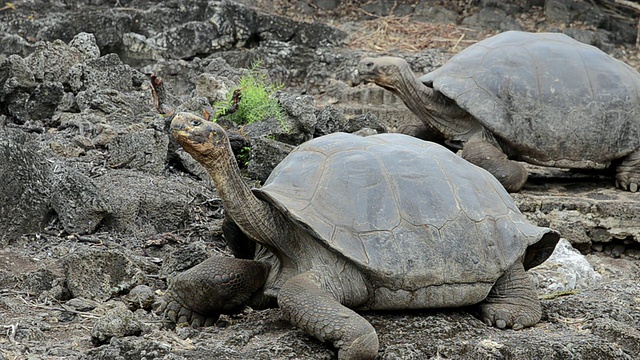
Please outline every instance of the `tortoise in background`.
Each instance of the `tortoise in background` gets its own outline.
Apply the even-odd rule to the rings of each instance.
[[[439,136],[462,146],[462,157],[488,170],[511,192],[520,190],[527,178],[527,171],[518,160],[538,165],[579,169],[602,169],[616,165],[616,186],[636,193],[640,185],[640,74],[628,65],[613,58],[595,47],[581,43],[563,34],[508,31],[479,42],[462,51],[437,70],[418,78],[403,59],[393,57],[365,58],[357,65],[361,81],[372,82],[398,95],[404,102],[424,123],[426,128]]]
[[[246,305],[260,307],[277,302],[286,320],[322,341],[328,341],[338,348],[339,359],[374,359],[378,353],[378,338],[373,326],[353,310],[455,307],[479,304],[480,317],[489,325],[519,329],[533,325],[541,319],[541,308],[533,285],[524,270],[541,263],[551,254],[560,236],[555,231],[530,224],[519,211],[509,195],[492,175],[439,145],[401,134],[384,134],[367,137],[338,133],[320,137],[300,145],[276,167],[262,188],[251,190],[244,182],[232,153],[226,132],[218,125],[188,113],[178,113],[171,122],[172,132],[179,144],[208,170],[222,199],[226,214],[225,237],[236,257],[213,257],[175,277],[168,288],[162,309],[173,322],[191,322],[195,326],[212,324],[220,314],[238,312]]]

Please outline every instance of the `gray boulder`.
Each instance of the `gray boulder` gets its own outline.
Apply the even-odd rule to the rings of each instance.
[[[103,302],[121,293],[126,292],[145,281],[144,273],[130,257],[119,250],[105,250],[80,248],[77,252],[66,255],[63,260],[64,274],[71,297],[79,297]]]
[[[539,291],[545,293],[564,292],[579,289],[587,289],[595,287],[602,279],[602,276],[594,270],[593,266],[588,262],[587,258],[574,248],[571,245],[566,239],[561,239],[557,245],[555,250],[549,258],[544,263],[533,269],[530,272],[537,280]]]
[[[127,168],[134,169],[149,173],[158,175],[163,172],[166,164],[169,139],[168,134],[152,129],[146,129],[139,131],[134,131],[121,135],[117,135],[109,145],[109,165],[114,168]]]
[[[47,159],[51,157],[51,153],[44,148],[35,135],[28,134],[20,130],[0,127],[0,248],[20,237],[23,233],[38,232],[42,230],[50,214],[50,200],[52,193],[52,165]]]
[[[106,311],[104,315],[97,321],[95,323],[91,331],[91,341],[96,345],[107,343],[113,338],[119,338],[129,336],[140,335],[142,332],[142,324],[134,316],[133,312],[125,307],[123,303],[117,302],[113,308]]]
[[[250,159],[247,170],[250,177],[264,183],[275,167],[293,150],[294,146],[272,139],[267,136],[262,136],[251,139]]]
[[[101,191],[93,180],[87,176],[76,170],[65,166],[62,163],[58,171],[54,171],[51,192],[50,206],[57,215],[60,222],[65,231],[71,234],[88,234],[94,232],[111,209],[105,200]]]

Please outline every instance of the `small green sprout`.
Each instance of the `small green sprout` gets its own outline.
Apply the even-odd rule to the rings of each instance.
[[[251,155],[251,148],[247,146],[241,148],[238,154],[238,162],[239,162],[241,166],[246,167],[250,164],[249,163]]]
[[[240,80],[240,84],[232,89],[225,101],[214,104],[215,111],[214,120],[225,115],[231,120],[239,124],[244,125],[270,118],[278,119],[285,128],[283,111],[279,103],[273,96],[277,91],[283,88],[283,84],[266,84],[266,74],[260,72],[260,62],[256,62],[252,66],[248,74],[244,75]]]

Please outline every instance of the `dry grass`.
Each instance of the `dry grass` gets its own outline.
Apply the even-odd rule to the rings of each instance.
[[[452,52],[457,52],[472,44],[493,34],[492,32],[482,32],[453,24],[441,24],[416,21],[410,16],[397,16],[393,14],[395,7],[391,9],[389,15],[379,16],[368,12],[362,9],[360,2],[356,1],[343,1],[335,10],[327,11],[315,9],[313,14],[303,14],[296,6],[296,1],[288,0],[269,0],[269,6],[264,6],[265,0],[257,0],[254,4],[263,10],[282,16],[305,22],[311,22],[318,21],[328,23],[339,28],[350,22],[357,22],[358,26],[357,30],[347,30],[350,35],[348,44],[349,48],[377,52],[406,51],[419,51],[424,49],[435,48],[443,49]],[[461,12],[468,12],[469,1],[458,1],[449,3]]]
[[[361,29],[351,34],[349,44],[350,48],[379,52],[388,52],[396,50],[405,51],[419,51],[424,49],[437,48],[455,53],[478,41],[478,37],[484,38],[480,32],[472,29],[462,27],[455,24],[439,24],[414,21],[409,16],[399,17],[392,15],[386,16],[360,22]]]
[[[392,9],[389,15],[381,16],[368,13],[362,9],[366,0],[343,0],[336,9],[325,11],[308,4],[314,9],[310,12],[301,11],[299,0],[244,0],[246,4],[275,15],[284,16],[294,20],[305,22],[322,22],[337,27],[349,33],[348,46],[353,49],[384,53],[420,51],[426,49],[440,49],[452,53],[457,53],[474,43],[497,33],[498,31],[479,30],[471,29],[453,23],[449,24],[427,23],[414,20],[411,16],[395,16]],[[560,31],[565,27],[570,27],[595,30],[592,26],[578,22],[570,24],[552,23],[547,20],[543,8],[534,6],[526,12],[519,14],[516,20],[525,31],[535,32],[540,31]],[[640,14],[635,7],[636,3],[623,0],[594,0],[615,17],[637,18]],[[477,12],[476,0],[449,0],[438,4],[460,15],[458,20]],[[640,43],[636,46],[620,46],[613,55],[640,70]],[[633,4],[633,9],[622,4]]]

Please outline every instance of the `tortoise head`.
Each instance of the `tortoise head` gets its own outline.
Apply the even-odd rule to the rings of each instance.
[[[397,85],[405,75],[407,71],[412,72],[407,62],[403,59],[395,57],[380,57],[374,58],[370,57],[366,57],[359,62],[357,70],[358,74],[359,82],[372,83],[391,91],[397,90]]]
[[[180,112],[174,116],[170,126],[171,130],[173,136],[180,145],[186,151],[196,160],[206,166],[219,159],[223,156],[228,156],[230,151],[229,140],[227,134],[223,128],[215,123],[204,119],[196,115],[185,112]]]

